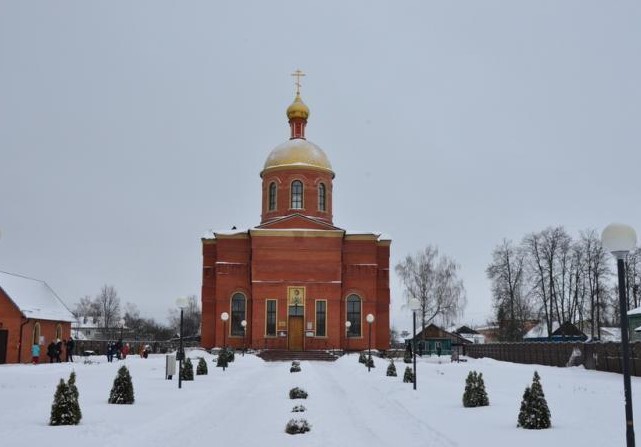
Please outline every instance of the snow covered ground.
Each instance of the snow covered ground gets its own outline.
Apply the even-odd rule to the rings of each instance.
[[[301,361],[302,373],[289,373],[290,363],[266,363],[252,355],[238,356],[226,371],[215,367],[210,354],[198,350],[188,353],[191,358],[203,356],[208,360],[209,376],[197,376],[178,390],[177,380],[164,380],[164,356],[152,356],[147,360],[132,355],[124,362],[106,363],[104,357],[93,357],[96,363],[84,364],[80,358],[76,364],[0,365],[0,442],[1,446],[63,445],[67,447],[128,446],[304,446],[319,447],[369,446],[513,446],[528,447],[572,445],[601,447],[625,445],[623,383],[620,375],[585,370],[581,368],[561,368],[506,363],[485,359],[452,364],[446,359],[420,359],[418,365],[418,391],[402,381],[405,363],[396,362],[398,377],[386,377],[387,360],[375,358],[376,367],[369,373],[353,354],[332,363]],[[534,370],[538,370],[552,415],[552,429],[533,431],[515,428],[523,390],[530,384]],[[79,426],[51,427],[47,425],[56,385],[61,377],[67,379],[72,369],[76,371],[83,418]],[[117,369],[124,363],[131,369],[137,402],[131,406],[108,405],[107,400]],[[464,408],[461,402],[465,379],[470,369],[483,372],[491,406],[482,408]],[[641,378],[632,378],[637,436],[641,436]],[[289,435],[284,432],[287,421],[301,417],[307,419],[313,429],[305,434]],[[288,391],[295,386],[303,387],[310,394],[307,400],[289,400]],[[308,409],[303,413],[290,413],[293,407],[301,403]]]

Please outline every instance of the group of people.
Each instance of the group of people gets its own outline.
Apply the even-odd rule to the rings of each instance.
[[[128,342],[123,344],[122,340],[119,340],[115,343],[110,340],[107,344],[107,349],[106,354],[108,362],[113,362],[114,355],[118,360],[122,359],[126,359],[126,358],[130,351],[130,346]]]
[[[68,340],[62,340],[58,339],[54,341],[52,340],[48,346],[46,353],[51,363],[55,362],[60,363],[62,360],[63,348],[66,362],[73,362],[73,354],[75,346],[75,342],[71,336]],[[32,347],[32,362],[36,365],[39,361],[41,350],[40,345],[36,343]]]

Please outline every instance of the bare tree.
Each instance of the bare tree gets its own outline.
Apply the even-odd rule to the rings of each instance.
[[[500,245],[495,248],[492,262],[486,269],[487,276],[492,282],[492,291],[495,309],[500,332],[499,337],[502,341],[516,341],[521,339],[525,331],[524,323],[531,317],[526,293],[527,279],[525,275],[525,250],[514,246],[511,242],[504,239]]]
[[[445,255],[439,256],[438,247],[428,245],[423,251],[419,251],[413,256],[409,255],[401,262],[397,264],[395,268],[405,288],[404,293],[408,303],[410,299],[417,298],[421,305],[419,312],[423,330],[430,323],[435,320],[443,324],[448,324],[461,314],[466,304],[466,295],[462,280],[458,278],[460,266]]]
[[[90,318],[94,322],[99,321],[101,313],[100,308],[97,302],[88,295],[83,296],[75,306],[72,312],[77,322],[88,323],[87,319]]]
[[[187,296],[187,305],[183,310],[183,332],[184,336],[192,336],[200,333],[201,317],[202,313],[199,307],[196,295]],[[171,327],[176,329],[177,333],[180,326],[180,310],[174,309],[169,309],[169,322]]]
[[[589,299],[586,301],[587,309],[586,314],[589,315],[591,339],[600,339],[600,330],[602,322],[602,313],[603,305],[607,303],[608,289],[606,282],[611,275],[611,271],[608,265],[606,251],[602,245],[600,238],[595,230],[591,229],[581,233],[581,243],[585,252],[586,260],[586,266],[585,277],[587,285],[587,294]]]
[[[120,299],[114,286],[104,285],[96,298],[96,301],[100,307],[100,313],[102,320],[103,327],[106,329],[110,329],[115,327],[120,318]]]

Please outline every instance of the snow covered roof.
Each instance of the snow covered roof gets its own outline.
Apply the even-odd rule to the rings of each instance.
[[[43,281],[19,275],[4,272],[0,272],[0,287],[26,318],[72,322],[74,318],[70,311],[50,287]]]
[[[548,338],[548,333],[547,326],[545,322],[541,322],[535,326],[529,331],[525,334],[523,338],[527,339],[532,338]],[[560,326],[557,321],[552,321],[552,332],[556,331]]]
[[[634,315],[641,315],[641,306],[639,307],[631,310],[627,312],[628,317],[629,316]]]
[[[641,332],[641,326],[640,326],[636,328],[635,331],[636,332]]]

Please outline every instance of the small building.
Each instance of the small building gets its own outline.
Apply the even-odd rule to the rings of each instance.
[[[31,349],[34,344],[41,345],[40,360],[46,359],[46,347],[53,340],[69,338],[71,331],[71,323],[74,318],[70,311],[50,287],[43,281],[15,274],[0,272],[0,364],[7,363],[22,363],[31,361]]]
[[[464,325],[455,330],[454,332],[472,343],[477,344],[485,344],[485,336],[477,331],[469,327]]]
[[[630,338],[629,336],[631,342],[636,341],[641,341],[641,307],[628,311],[627,315],[628,317],[629,328]]]
[[[423,331],[416,334],[415,339],[417,346],[417,352],[420,356],[424,354],[429,355],[435,354],[440,355],[450,355],[454,349],[461,354],[465,353],[464,345],[472,344],[473,342],[456,333],[447,331],[433,324],[429,324]]]
[[[523,338],[523,341],[530,342],[543,342],[580,341],[584,341],[588,339],[588,337],[572,323],[568,322],[561,324],[556,321],[552,321],[552,333],[549,334],[547,325],[545,322],[541,322],[528,331]]]

